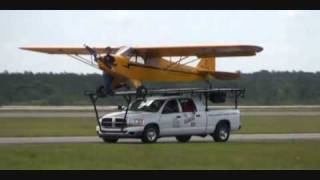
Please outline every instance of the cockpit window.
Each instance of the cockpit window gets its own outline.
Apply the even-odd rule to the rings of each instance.
[[[143,57],[139,56],[131,56],[129,60],[131,62],[142,64],[145,64],[145,61]]]
[[[124,46],[120,48],[119,48],[116,53],[116,55],[128,56],[132,56],[132,49],[129,47]]]

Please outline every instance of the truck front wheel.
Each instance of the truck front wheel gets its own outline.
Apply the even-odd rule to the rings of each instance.
[[[191,136],[176,136],[176,139],[180,142],[188,142],[191,138]]]
[[[146,126],[142,135],[141,139],[143,143],[155,143],[157,140],[158,136],[158,132],[159,132],[157,127],[153,125],[148,125],[147,128]]]
[[[109,143],[116,143],[118,140],[118,138],[104,137],[102,138],[104,142]]]
[[[217,125],[216,129],[212,135],[214,140],[217,142],[226,142],[228,139],[230,135],[230,128],[228,124],[224,122],[222,122]]]

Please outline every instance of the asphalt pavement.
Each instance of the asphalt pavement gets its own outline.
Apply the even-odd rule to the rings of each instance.
[[[96,136],[66,136],[64,137],[4,137],[0,138],[0,144],[37,144],[58,143],[103,143],[102,139]],[[249,141],[261,142],[270,141],[279,141],[302,140],[320,140],[320,133],[299,133],[295,134],[234,134],[230,135],[229,142]],[[190,142],[200,142],[207,143],[214,142],[211,136],[208,136],[204,138],[195,136],[191,138]],[[130,144],[141,143],[140,139],[120,139],[117,143],[123,143]],[[165,138],[159,138],[158,141],[160,143],[177,143],[177,140],[173,137],[167,137]]]

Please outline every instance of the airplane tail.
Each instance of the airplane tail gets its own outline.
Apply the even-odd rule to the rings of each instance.
[[[215,65],[216,65],[215,61],[215,57],[211,57],[209,58],[201,58],[200,62],[197,64],[196,68],[199,70],[203,70],[213,72],[215,71]]]
[[[211,58],[201,58],[200,62],[198,63],[196,67],[198,71],[199,72],[203,74],[212,76],[216,79],[223,80],[230,80],[237,79],[240,77],[240,73],[239,72],[235,73],[229,72],[216,71],[216,62],[214,57],[209,57]]]

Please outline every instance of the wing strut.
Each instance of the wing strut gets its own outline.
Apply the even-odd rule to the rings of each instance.
[[[86,64],[90,66],[99,70],[100,70],[98,66],[99,65],[94,64],[91,60],[90,62],[89,60],[82,57],[78,55],[66,54],[67,55],[72,58],[76,60]]]
[[[180,59],[178,61],[170,63],[169,65],[164,68],[164,70],[166,70],[170,68],[171,67],[173,67],[178,64],[181,64],[182,61],[187,59],[189,57],[187,56],[183,57],[180,57]],[[195,58],[193,59],[188,61],[184,63],[182,63],[182,65],[186,65],[195,61],[199,60],[199,58]]]

